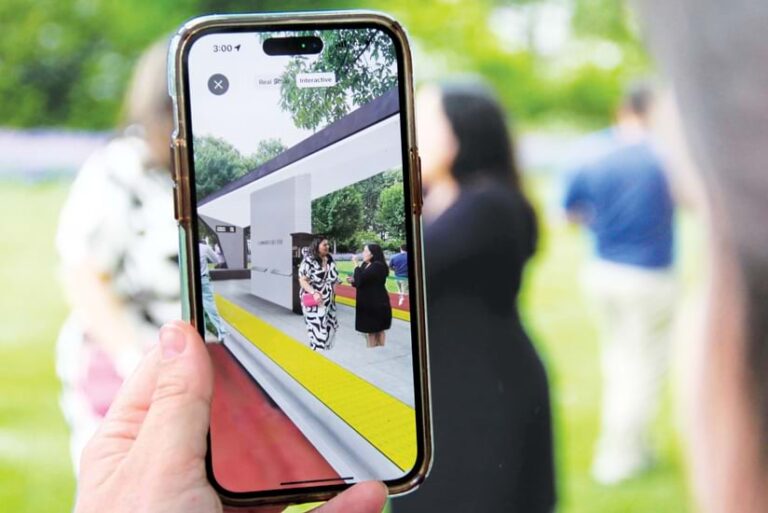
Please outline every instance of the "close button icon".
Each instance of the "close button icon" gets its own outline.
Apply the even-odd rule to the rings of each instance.
[[[208,87],[210,92],[216,95],[222,95],[227,92],[229,86],[229,82],[226,76],[222,74],[214,74],[209,78],[208,83]]]

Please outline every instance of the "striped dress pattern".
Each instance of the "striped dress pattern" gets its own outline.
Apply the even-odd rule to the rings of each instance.
[[[303,314],[310,342],[310,347],[314,350],[323,350],[330,349],[332,337],[332,330],[338,330],[338,321],[336,313],[335,285],[341,282],[335,263],[329,255],[325,270],[322,263],[311,255],[307,255],[303,260],[299,268],[299,276],[306,278],[313,289],[321,293],[322,300],[318,305],[309,307],[302,305]],[[305,293],[300,290],[300,295]]]

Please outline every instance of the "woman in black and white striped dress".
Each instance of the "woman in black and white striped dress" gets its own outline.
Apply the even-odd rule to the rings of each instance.
[[[340,282],[338,271],[329,250],[329,241],[324,238],[317,238],[312,243],[309,253],[305,257],[299,268],[299,281],[301,288],[302,309],[312,349],[326,350],[331,348],[338,326],[335,298],[335,285]]]

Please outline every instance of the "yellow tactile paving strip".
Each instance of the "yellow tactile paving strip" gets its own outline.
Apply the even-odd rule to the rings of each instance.
[[[392,308],[392,312],[393,318],[395,318],[409,322],[410,322],[410,312],[402,310],[396,308]],[[336,295],[336,302],[342,304],[353,307],[356,305],[356,301],[353,299]]]
[[[319,400],[374,446],[403,471],[410,471],[416,460],[416,425],[415,410],[401,401],[382,391],[371,384],[260,319],[246,310],[216,294],[216,301],[220,314],[236,329],[268,357],[295,379]]]

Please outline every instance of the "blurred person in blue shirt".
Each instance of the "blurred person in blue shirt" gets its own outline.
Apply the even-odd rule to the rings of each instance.
[[[399,296],[398,305],[402,305],[409,292],[408,275],[408,264],[407,247],[404,243],[400,248],[400,252],[392,257],[389,264],[390,268],[394,271],[396,284],[397,284]]]
[[[584,287],[598,314],[601,336],[601,361],[603,388],[601,430],[592,469],[593,477],[601,483],[612,484],[634,476],[649,467],[653,458],[648,429],[657,408],[660,387],[665,370],[676,295],[676,283],[673,271],[674,205],[665,170],[653,143],[648,126],[654,95],[649,85],[639,83],[630,87],[618,111],[616,125],[591,137],[588,152],[568,175],[563,205],[570,221],[586,226],[594,238],[594,256],[584,275]]]

